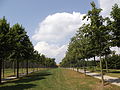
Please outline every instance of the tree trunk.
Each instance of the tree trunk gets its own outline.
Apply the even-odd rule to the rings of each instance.
[[[38,70],[36,71],[39,71],[39,63],[37,67],[38,67]]]
[[[106,60],[105,59],[106,67],[106,72],[108,73],[109,72],[108,69],[108,65]]]
[[[19,78],[19,61],[17,59],[17,78]]]
[[[115,69],[117,69],[117,66],[115,62]]]
[[[105,58],[106,70],[107,74],[108,72],[108,65],[107,60],[107,56],[105,54]]]
[[[94,71],[96,71],[96,64],[95,55],[94,58]]]
[[[101,54],[100,57],[100,64],[101,74],[102,86],[104,86],[104,82],[103,71],[102,65]]]
[[[21,66],[22,74],[24,74],[24,63],[25,62],[21,63]]]
[[[16,75],[16,65],[14,60],[13,65],[14,71],[14,75]]]
[[[34,72],[34,67],[32,63],[32,67],[33,71],[31,72]]]
[[[2,62],[2,73],[4,79],[4,59]]]
[[[79,71],[79,65],[80,67],[79,62],[78,60],[77,71],[78,73]]]
[[[26,60],[26,73],[28,76],[28,60]]]
[[[84,68],[83,66],[84,70],[84,74],[86,75],[86,69],[85,64],[86,66],[86,61],[84,59]]]
[[[2,59],[0,59],[0,85],[2,82]]]
[[[88,58],[87,59],[86,66],[86,70],[89,69],[89,65]]]

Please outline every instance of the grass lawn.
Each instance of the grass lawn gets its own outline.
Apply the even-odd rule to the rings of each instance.
[[[103,89],[101,88],[101,84],[100,80],[87,76],[83,76],[85,75],[71,70],[66,69],[62,69],[58,68],[57,69],[53,69],[38,71],[40,72],[33,73],[28,76],[18,79],[20,80],[15,80],[5,83],[1,85],[0,86],[0,90],[120,90],[120,87],[108,84],[109,85],[105,85]]]
[[[4,78],[7,78],[7,77],[12,76],[14,75],[14,70],[13,69],[6,69],[4,71],[5,74],[4,74]],[[26,73],[26,68],[21,69],[21,68],[19,69],[19,73]],[[33,71],[33,68],[30,68],[28,69],[29,72]],[[46,68],[39,68],[39,70],[42,70]],[[37,70],[37,68],[34,69],[34,70]],[[3,75],[2,75],[3,76]],[[3,78],[3,77],[2,78]]]

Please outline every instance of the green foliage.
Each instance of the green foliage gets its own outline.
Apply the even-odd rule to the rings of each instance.
[[[1,20],[0,18],[0,84],[1,82],[1,77],[2,73],[1,75],[2,69],[2,63],[6,62],[6,60],[10,61],[11,62],[15,62],[14,67],[17,67],[17,77],[19,77],[19,68],[21,63],[25,64],[26,61],[26,70],[28,75],[28,67],[33,67],[37,68],[41,66],[42,64],[42,66],[53,67],[57,67],[55,61],[56,60],[52,58],[48,58],[45,56],[40,54],[36,51],[35,51],[31,41],[30,42],[29,36],[28,36],[26,31],[25,30],[22,25],[18,24],[18,23],[14,25],[11,28],[10,26],[7,22],[7,21],[4,16]]]
[[[9,26],[10,28],[9,24],[8,24],[6,19],[5,18],[4,16],[1,20],[0,18],[0,59],[5,59],[6,57],[7,55],[8,57],[9,49],[9,45],[10,47],[8,39],[9,37],[8,38]]]
[[[112,19],[114,20],[110,22],[112,22],[111,26],[113,38],[112,37],[113,44],[112,42],[113,46],[115,46],[120,47],[120,9],[117,4],[115,4],[112,9],[111,14],[110,14]]]
[[[111,56],[110,56],[106,59],[108,63],[108,68],[111,69],[120,69],[120,56],[118,55],[113,55]],[[105,62],[103,62],[103,66],[105,69]],[[105,60],[105,59],[104,58],[104,60]]]
[[[91,3],[92,9],[93,10],[89,10],[86,16],[83,17],[83,20],[86,19],[90,21],[90,23],[88,24],[83,24],[79,29],[74,37],[72,38],[70,43],[69,44],[68,50],[64,59],[63,58],[63,63],[62,61],[61,66],[65,66],[67,63],[67,67],[70,66],[72,66],[69,64],[73,64],[71,65],[74,66],[86,66],[85,62],[87,58],[88,59],[96,56],[100,56],[109,55],[111,53],[110,49],[111,41],[110,28],[108,22],[105,26],[105,23],[109,21],[109,18],[103,18],[100,14],[102,10],[103,9],[97,8],[96,7],[96,6],[94,2]],[[96,61],[92,62],[95,63],[95,62]]]
[[[2,63],[4,60],[5,59],[9,56],[9,51],[10,47],[9,49],[10,44],[9,46],[8,36],[9,28],[9,24],[8,24],[6,19],[5,18],[4,16],[3,19],[0,19],[0,84],[1,82],[2,68]]]

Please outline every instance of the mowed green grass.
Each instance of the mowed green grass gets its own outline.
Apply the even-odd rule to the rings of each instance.
[[[1,85],[0,86],[0,90],[120,90],[120,87],[112,85],[109,84],[104,86],[104,88],[101,87],[101,83],[100,80],[96,79],[92,77],[86,76],[85,75],[71,70],[58,68],[57,69],[53,69],[43,70],[35,73],[29,74],[31,75],[18,79],[20,80],[15,80],[5,83]]]
[[[4,71],[4,78],[11,77],[9,76],[14,76],[14,70],[12,69],[5,69]],[[20,67],[19,72],[19,74],[26,73],[26,68],[21,69]],[[33,72],[33,69],[34,68],[29,68],[28,70],[29,72]],[[45,68],[39,68],[39,70],[45,70]],[[37,70],[37,69],[36,67],[34,70],[38,71]],[[3,74],[1,75],[3,76]],[[16,76],[16,73],[15,74]],[[3,78],[3,77],[2,77],[2,78]]]

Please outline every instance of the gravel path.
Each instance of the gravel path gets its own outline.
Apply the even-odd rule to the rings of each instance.
[[[104,75],[104,80],[111,83],[112,84],[119,86],[120,86],[120,78],[108,76],[106,75]],[[86,75],[88,75],[98,79],[101,79],[101,74],[97,73],[89,72],[91,71],[86,71]],[[79,69],[78,71],[82,73],[84,73],[84,70]],[[77,71],[77,69],[74,69],[75,70],[73,71]],[[71,69],[74,70],[72,68],[69,69]]]

